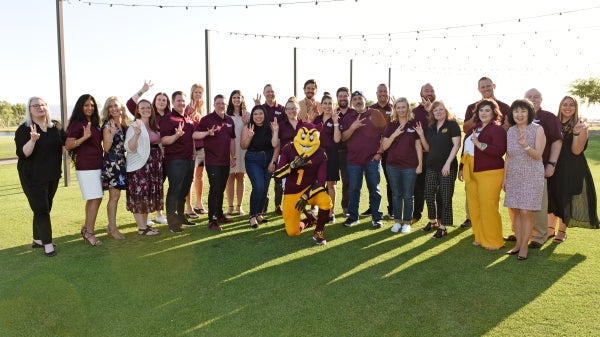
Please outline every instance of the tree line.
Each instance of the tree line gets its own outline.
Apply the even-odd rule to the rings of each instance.
[[[0,103],[0,127],[2,128],[13,127],[17,126],[24,121],[26,109],[26,105],[22,103],[12,104],[10,102],[2,100]]]

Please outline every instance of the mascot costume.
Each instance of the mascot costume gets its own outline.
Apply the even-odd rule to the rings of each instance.
[[[284,192],[282,213],[286,232],[288,236],[299,236],[301,231],[316,224],[313,236],[314,241],[319,245],[325,245],[324,227],[329,218],[329,211],[332,206],[332,202],[325,188],[327,159],[325,152],[320,148],[319,131],[314,128],[305,126],[299,129],[292,143],[287,144],[281,149],[279,164],[273,175],[276,178],[286,178]],[[306,205],[318,206],[319,210],[316,218],[310,213],[305,210]],[[301,212],[307,216],[306,220],[300,221]]]

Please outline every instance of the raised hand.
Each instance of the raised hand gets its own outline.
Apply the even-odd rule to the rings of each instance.
[[[339,116],[340,112],[338,111],[334,111],[332,114],[332,120],[334,123],[338,123],[339,119]]]
[[[83,135],[84,139],[87,139],[91,137],[91,122],[88,122],[86,126],[83,127]]]
[[[358,115],[356,120],[351,124],[350,129],[357,129],[365,125],[363,122],[363,121],[366,117],[361,118],[361,117],[362,116]]]
[[[115,124],[114,120],[111,119],[109,122],[108,126],[108,130],[111,137],[112,139],[117,132],[117,128]]]
[[[276,117],[273,122],[270,123],[270,126],[273,133],[277,133],[279,129],[278,121]]]
[[[138,120],[138,121],[131,124],[132,129],[133,128],[135,136],[136,135],[140,135],[141,131],[141,124],[140,126],[141,121]]]
[[[212,125],[214,126],[209,129],[207,129],[207,135],[212,136],[216,135],[215,134],[216,129],[216,125]]]
[[[151,81],[151,80],[148,81],[144,80],[144,84],[142,88],[142,92],[146,92],[154,85]]]
[[[262,96],[263,95],[257,94],[256,98],[254,98],[254,101],[255,105],[259,105],[261,104]]]
[[[183,131],[184,126],[184,122],[180,122],[178,127],[175,130],[175,134],[176,134],[178,138],[184,135],[185,133],[184,129]]]
[[[586,119],[581,119],[574,125],[573,129],[573,133],[578,134],[582,132],[583,131],[588,129],[588,127]]]
[[[37,128],[36,124],[32,124],[30,127],[30,137],[33,142],[35,142],[40,138],[40,134],[37,132]]]
[[[243,111],[241,115],[243,124],[248,124],[249,122],[250,117],[250,113],[247,111]]]
[[[427,99],[424,97],[422,97],[421,105],[428,111],[429,110],[432,103],[429,99]]]
[[[528,146],[527,141],[526,143],[527,133],[526,131],[520,131],[519,129],[518,136],[518,142],[520,146],[524,148]]]
[[[254,124],[248,124],[246,128],[247,135],[251,137],[255,134],[254,129]]]

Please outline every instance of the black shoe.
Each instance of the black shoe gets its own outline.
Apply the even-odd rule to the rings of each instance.
[[[441,238],[446,235],[447,235],[447,231],[446,229],[438,228],[436,232],[432,237],[432,238],[437,239]]]
[[[514,242],[517,240],[515,235],[511,235],[513,234],[510,235],[505,238],[505,241],[509,241]]]
[[[44,252],[45,256],[49,257],[53,257],[57,255],[56,249],[54,249],[54,250],[50,252],[45,252],[45,254]]]
[[[198,223],[194,223],[187,220],[182,223],[182,227],[191,227],[198,226]]]
[[[537,249],[542,247],[543,245],[543,244],[533,241],[531,241],[528,246],[529,248],[533,249]]]
[[[428,222],[426,226],[423,229],[422,227],[422,231],[428,232],[433,229],[434,229],[434,228],[437,224],[437,222],[433,223],[432,222]]]
[[[470,219],[466,219],[460,226],[460,227],[465,228],[471,228],[472,226],[471,220]]]
[[[281,206],[277,206],[275,210],[275,213],[279,215],[282,215],[282,210]]]
[[[44,245],[43,244],[39,244],[34,241],[32,241],[31,248],[44,248]],[[56,244],[53,244],[54,247],[56,247]]]
[[[360,214],[360,216],[371,216],[371,210],[370,208]]]

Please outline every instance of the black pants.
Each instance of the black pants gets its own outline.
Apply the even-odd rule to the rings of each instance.
[[[33,240],[41,240],[43,244],[48,244],[52,243],[52,232],[50,216],[50,212],[52,208],[53,199],[57,190],[59,180],[55,180],[47,182],[38,183],[30,181],[26,178],[20,176],[21,185],[29,203],[30,207],[33,212]]]
[[[185,199],[190,190],[193,179],[194,167],[194,160],[179,159],[168,161],[165,165],[166,174],[169,182],[169,186],[166,197],[166,206],[167,220],[170,226],[180,227],[185,221],[184,215],[185,207]]]
[[[422,173],[418,174],[415,182],[414,191],[414,203],[413,218],[418,220],[422,218],[422,214],[424,209],[425,201],[425,188],[426,164],[426,155],[424,152],[423,156]],[[440,205],[442,204],[441,195],[436,193],[436,203]],[[436,218],[441,218],[441,209],[439,209],[437,213],[438,213]]]
[[[230,166],[224,166],[204,165],[208,176],[209,185],[208,206],[208,217],[209,221],[224,217],[222,208],[224,197],[224,193],[230,170]]]

